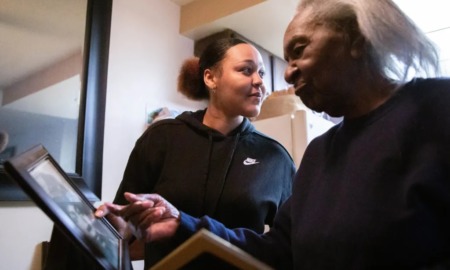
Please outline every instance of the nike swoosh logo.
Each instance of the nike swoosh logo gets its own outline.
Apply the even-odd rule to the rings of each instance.
[[[242,164],[247,165],[252,165],[260,163],[255,159],[249,158],[248,158],[242,162],[244,163]]]

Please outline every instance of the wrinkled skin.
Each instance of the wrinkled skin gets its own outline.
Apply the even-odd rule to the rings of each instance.
[[[178,227],[180,214],[176,208],[163,198],[156,194],[139,194],[125,193],[125,198],[131,203],[125,206],[109,203],[105,203],[99,207],[95,213],[96,217],[102,217],[106,216],[121,234],[128,239],[132,233],[137,239],[142,239],[146,242],[163,239],[172,236]]]

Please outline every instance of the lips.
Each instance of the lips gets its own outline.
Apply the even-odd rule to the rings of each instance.
[[[262,94],[259,92],[251,94],[248,97],[251,103],[255,105],[260,105],[262,103],[263,97],[262,99]]]
[[[262,96],[261,92],[255,92],[257,93],[253,93],[248,96],[253,97],[260,97],[258,98],[262,97]]]

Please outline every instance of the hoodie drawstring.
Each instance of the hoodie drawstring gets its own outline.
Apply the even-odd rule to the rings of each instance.
[[[239,132],[234,138],[233,146],[232,150],[229,154],[224,162],[226,165],[226,172],[223,174],[222,179],[219,180],[220,190],[218,194],[215,198],[212,198],[212,201],[208,204],[212,207],[208,207],[207,202],[207,185],[209,178],[209,169],[208,171],[207,178],[205,182],[205,191],[203,201],[203,205],[204,213],[209,216],[213,217],[216,211],[220,201],[223,194],[224,189],[229,170],[232,163],[233,159],[238,143],[240,136]],[[211,144],[209,154],[209,160],[211,160],[212,152],[212,138],[210,134]]]

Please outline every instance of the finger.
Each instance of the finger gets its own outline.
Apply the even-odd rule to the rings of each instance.
[[[94,214],[96,217],[101,218],[106,216],[107,215],[111,214],[118,215],[118,213],[122,207],[118,205],[110,203],[105,203],[100,206],[97,209]]]
[[[97,218],[101,218],[107,216],[105,215],[109,214],[109,211],[105,205],[102,205],[98,207],[94,213],[94,214]]]
[[[149,201],[137,201],[135,202],[130,204],[125,207],[124,207],[119,211],[119,215],[123,217],[126,221],[130,219],[130,217],[138,215],[149,209],[153,206],[153,202]]]
[[[145,220],[147,216],[153,220],[153,216],[152,218],[154,210],[150,209],[149,209],[145,212],[149,212],[146,214],[137,215],[131,216],[129,218],[128,223],[130,227],[134,228],[134,235],[139,239],[143,238],[146,233],[147,226],[149,226],[152,224],[143,224],[141,220]]]
[[[163,200],[161,196],[157,194],[136,194],[128,192],[125,192],[124,197],[130,202],[142,201],[146,200],[154,202],[155,204],[162,201]]]
[[[133,203],[141,201],[142,202],[147,201],[151,203],[151,206],[149,207],[152,207],[158,202],[153,198],[156,197],[151,194],[135,194],[127,192],[125,192],[124,197],[131,203]]]
[[[142,195],[144,194],[136,194],[128,192],[125,192],[124,195],[125,199],[131,203],[133,203],[138,201],[142,201],[146,200],[145,196]]]
[[[164,209],[158,208],[152,208],[145,216],[141,216],[140,218],[138,227],[142,230],[146,230],[153,224],[162,220]]]
[[[155,222],[159,220],[161,218],[161,214],[162,210],[153,208],[149,208],[135,215],[133,215],[128,217],[129,219],[128,221],[132,223],[135,227],[139,228],[143,226],[150,226],[151,222]],[[149,223],[144,221],[149,220]]]

